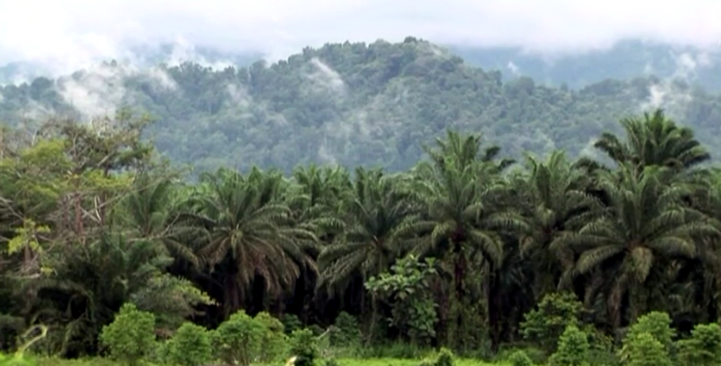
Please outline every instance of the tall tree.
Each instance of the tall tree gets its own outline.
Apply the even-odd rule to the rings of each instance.
[[[688,193],[687,185],[669,178],[674,172],[670,169],[657,166],[645,167],[640,175],[636,173],[637,166],[627,164],[620,167],[620,183],[617,174],[610,172],[600,173],[599,184],[610,201],[605,214],[586,222],[576,233],[571,233],[556,241],[552,248],[558,250],[569,246],[580,253],[575,269],[577,275],[593,274],[603,276],[608,285],[605,293],[611,326],[616,330],[623,322],[622,304],[626,295],[629,302],[628,322],[633,322],[646,305],[646,295],[644,286],[652,271],[661,269],[656,266],[661,259],[674,257],[691,258],[697,255],[694,238],[718,234],[718,229],[706,215],[685,205],[681,199]]]
[[[314,265],[301,250],[302,245],[317,242],[315,234],[307,230],[293,227],[290,209],[278,199],[278,190],[282,177],[275,173],[265,173],[255,169],[246,177],[235,171],[220,170],[214,174],[205,174],[201,180],[208,188],[208,194],[196,195],[193,199],[197,211],[186,214],[195,227],[203,232],[204,239],[198,254],[211,271],[217,271],[223,288],[223,302],[226,315],[238,310],[250,296],[252,285],[259,279],[268,295],[277,296],[291,288],[299,275],[301,266]],[[259,300],[264,304],[265,298]]]

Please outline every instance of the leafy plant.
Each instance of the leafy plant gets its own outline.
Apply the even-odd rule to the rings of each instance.
[[[317,342],[317,338],[310,329],[301,329],[299,330],[295,330],[291,335],[291,346],[290,350],[292,355],[296,357],[295,366],[313,366],[316,360],[320,355],[320,351]]]
[[[715,322],[711,324],[699,324],[695,326],[692,332],[691,338],[679,341],[678,343],[679,353],[679,359],[686,365],[690,366],[694,365],[703,366],[707,366],[718,365],[721,361],[721,326]]]
[[[441,348],[438,354],[435,364],[435,366],[453,366],[454,364],[454,355],[452,351],[446,348]]]
[[[544,296],[539,303],[536,309],[529,311],[525,316],[525,320],[520,325],[521,333],[525,339],[536,342],[540,346],[550,353],[554,351],[560,335],[565,332],[569,325],[579,325],[579,319],[582,309],[582,305],[573,293],[567,293],[551,293]]]
[[[330,334],[330,341],[332,346],[337,347],[356,347],[359,345],[361,338],[360,328],[356,318],[345,312],[341,312],[336,319],[334,325],[332,332]]]
[[[510,355],[508,359],[512,366],[533,366],[533,363],[529,356],[527,355],[525,351],[521,350],[517,350]]]
[[[109,349],[111,357],[118,360],[131,365],[137,364],[142,358],[151,354],[155,347],[155,316],[151,313],[138,310],[134,304],[130,303],[126,303],[122,307],[112,323],[103,327],[100,336],[100,341]]]
[[[577,327],[576,325],[568,325],[563,333],[559,338],[557,350],[549,359],[551,365],[564,366],[580,366],[586,364],[589,350],[588,335]]]
[[[370,277],[365,285],[368,290],[382,298],[392,300],[393,304],[391,321],[394,326],[407,331],[411,340],[415,342],[426,342],[436,335],[435,326],[438,319],[436,311],[436,305],[430,295],[428,288],[431,278],[436,275],[435,262],[434,258],[427,258],[422,263],[415,255],[411,255],[398,260],[396,264],[391,267],[391,273],[383,273],[378,277]]]
[[[650,312],[638,318],[637,322],[630,327],[624,339],[623,346],[620,353],[622,359],[630,357],[629,355],[637,341],[636,338],[642,334],[648,334],[659,342],[663,346],[668,357],[673,357],[675,351],[673,339],[675,335],[675,331],[671,327],[671,320],[668,314],[663,312]]]
[[[217,357],[228,364],[237,364],[243,366],[249,366],[254,357],[259,354],[260,349],[265,329],[258,321],[246,314],[244,310],[240,310],[232,315],[217,328],[212,334],[212,338]]]
[[[184,366],[199,366],[209,362],[212,358],[212,346],[209,331],[203,327],[192,323],[186,322],[180,326],[168,343],[168,358],[172,363]]]
[[[286,354],[288,345],[287,337],[284,333],[284,327],[280,320],[273,317],[266,312],[260,312],[255,316],[254,320],[263,327],[263,334],[260,341],[259,361],[265,363],[269,364],[275,361],[281,360]]]
[[[283,314],[280,319],[283,324],[284,328],[284,332],[289,336],[293,331],[298,329],[302,329],[303,324],[299,318],[294,314]]]
[[[623,361],[624,364],[630,366],[669,366],[673,365],[669,356],[666,348],[659,340],[648,332],[632,334],[625,343],[624,346],[625,351]]]

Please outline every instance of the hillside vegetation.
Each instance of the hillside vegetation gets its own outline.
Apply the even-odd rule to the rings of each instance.
[[[345,166],[379,166],[396,171],[407,169],[422,156],[421,143],[430,143],[448,128],[460,131],[481,132],[500,146],[509,156],[520,157],[521,152],[547,153],[555,149],[565,149],[571,157],[590,150],[591,140],[607,129],[618,132],[616,121],[662,104],[669,115],[696,130],[701,141],[714,149],[721,144],[718,137],[721,97],[691,87],[680,81],[664,81],[649,77],[625,82],[609,80],[575,91],[538,85],[528,78],[520,78],[504,83],[499,72],[470,67],[463,60],[428,42],[408,38],[405,42],[396,44],[386,42],[330,44],[318,49],[306,49],[284,61],[270,65],[259,62],[249,67],[217,71],[194,64],[143,70],[124,65],[110,64],[56,80],[40,78],[18,87],[11,85],[1,89],[0,120],[16,123],[26,118],[36,119],[51,114],[90,116],[110,114],[123,105],[149,114],[158,120],[148,131],[159,151],[179,163],[191,164],[200,171],[230,166],[246,170],[253,165],[278,168],[288,173],[298,164],[327,163]]]
[[[4,131],[0,164],[0,246],[0,346],[10,350],[32,338],[36,340],[11,358],[25,361],[25,355],[65,357],[104,355],[128,365],[143,361],[174,365],[202,365],[214,360],[229,364],[276,364],[289,355],[298,356],[295,365],[311,365],[318,357],[337,365],[332,356],[421,358],[432,347],[446,347],[423,364],[448,366],[455,354],[487,360],[509,358],[516,366],[545,361],[552,365],[670,364],[695,365],[721,358],[719,243],[721,236],[721,173],[698,166],[710,158],[690,129],[680,127],[659,111],[620,121],[626,136],[604,132],[594,146],[613,164],[586,158],[575,160],[556,150],[543,160],[529,158],[517,166],[479,136],[449,132],[426,150],[426,159],[405,172],[390,174],[378,169],[300,166],[289,177],[276,170],[251,169],[247,174],[226,168],[201,175],[200,181],[189,185],[156,159],[152,147],[138,140],[147,122],[127,114],[87,124],[52,119],[31,135],[24,129]]]
[[[145,73],[110,64],[96,74],[78,74],[54,83],[40,78],[29,86],[3,88],[5,114],[11,118],[28,106],[72,113],[97,111],[101,100],[88,93],[71,108],[63,99],[89,85],[105,88],[109,95],[179,116],[155,123],[121,108],[112,116],[81,122],[75,119],[41,119],[1,129],[0,143],[0,366],[33,361],[49,365],[117,362],[124,365],[279,365],[290,355],[295,366],[380,365],[417,363],[426,366],[452,366],[457,356],[463,365],[503,364],[524,365],[716,365],[721,356],[721,172],[713,167],[710,146],[699,140],[715,139],[713,120],[698,122],[704,137],[655,108],[623,118],[602,129],[624,102],[633,111],[628,85],[611,81],[577,93],[521,84],[504,85],[480,70],[469,68],[426,43],[409,40],[401,45],[335,45],[274,66],[216,73],[190,65]],[[386,130],[371,123],[337,138],[350,150],[336,151],[334,163],[369,164],[403,156],[378,168],[309,164],[321,158],[318,131],[330,128],[303,113],[310,111],[347,124],[358,110],[401,117]],[[191,180],[167,164],[144,137],[149,134],[175,141],[164,148],[193,153],[186,160],[225,165]],[[599,120],[567,119],[540,121],[571,112],[543,101],[554,95],[572,100],[566,105],[598,115]],[[431,140],[413,156],[399,153],[399,132],[417,133],[413,126],[426,128],[406,143]],[[714,98],[699,91],[683,106],[670,103],[667,110],[691,111],[703,99],[713,108]],[[363,63],[321,55],[353,55],[386,50],[390,55]],[[486,134],[457,132],[474,126],[469,113],[487,114]],[[537,136],[563,133],[570,150],[558,150]],[[415,107],[382,99],[395,87],[402,88]],[[548,152],[545,157],[506,158],[527,153],[521,140]],[[222,115],[248,122],[243,128],[219,122]],[[243,145],[212,139],[244,135]],[[506,121],[525,118],[537,122],[500,124],[491,115]],[[466,87],[436,89],[441,79]],[[206,148],[223,153],[221,158],[202,157]],[[238,92],[235,107],[213,101],[225,100]],[[458,101],[453,106],[440,104],[440,96]],[[575,156],[590,140],[589,155]],[[426,56],[402,63],[404,54]],[[364,63],[354,79],[347,70]],[[326,63],[345,76],[340,83]],[[304,164],[281,160],[281,152]],[[266,167],[252,166],[251,153]],[[89,361],[66,361],[78,357],[97,357]],[[649,86],[640,79],[639,96]],[[586,132],[583,138],[564,131]],[[125,70],[121,77],[106,70]]]

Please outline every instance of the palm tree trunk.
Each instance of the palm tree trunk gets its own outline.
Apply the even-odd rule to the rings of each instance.
[[[225,276],[223,283],[224,291],[224,296],[223,300],[225,311],[225,317],[228,317],[242,307],[242,291],[238,282],[237,273],[237,267],[232,265]]]
[[[456,296],[459,303],[465,296],[464,278],[467,267],[467,260],[461,248],[460,250],[459,248],[456,260],[454,264],[454,280]]]
[[[501,296],[499,279],[492,267],[489,265],[490,272],[487,276],[487,295],[488,317],[490,332],[491,344],[492,352],[497,352],[501,341]]]
[[[374,339],[376,322],[377,322],[377,315],[378,311],[376,295],[372,293],[371,298],[372,309],[370,325],[368,335],[366,339],[366,343],[369,347],[373,343]]]

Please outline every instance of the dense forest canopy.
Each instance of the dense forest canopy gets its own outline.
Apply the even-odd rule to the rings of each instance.
[[[522,49],[509,47],[470,47],[458,46],[449,47],[469,64],[483,67],[485,69],[501,69],[508,78],[523,76],[531,77],[538,83],[558,86],[565,85],[571,88],[581,88],[610,79],[630,80],[641,75],[654,75],[663,79],[680,77],[709,91],[721,92],[721,52],[719,46],[703,48],[629,39],[617,42],[610,47],[590,50],[583,52],[569,52],[547,55],[527,52]]]
[[[0,349],[12,349],[37,326],[47,327],[47,336],[32,345],[36,353],[68,357],[103,354],[114,335],[111,325],[136,320],[152,329],[148,342],[173,336],[193,322],[230,337],[250,315],[260,319],[270,314],[283,320],[279,333],[306,326],[321,330],[339,322],[355,331],[366,353],[391,342],[419,347],[446,347],[460,354],[476,356],[501,350],[506,345],[528,342],[549,356],[580,331],[594,339],[593,352],[614,361],[628,327],[657,317],[673,326],[679,337],[687,337],[696,324],[719,321],[721,306],[721,172],[712,167],[719,97],[678,83],[643,78],[629,82],[609,81],[576,91],[538,86],[529,78],[503,84],[498,73],[473,68],[429,43],[409,38],[404,43],[340,44],[305,51],[281,63],[217,72],[190,64],[141,73],[115,63],[57,80],[37,79],[30,84],[3,87],[2,118],[23,123],[5,127],[0,135]],[[106,95],[159,117],[154,123],[137,111],[116,107],[108,117],[83,120],[100,102],[98,94],[79,93],[85,84],[116,93]],[[152,136],[158,149],[177,162],[188,162],[209,169],[192,182],[160,155],[147,137]],[[658,88],[689,97],[667,100],[668,113],[645,102],[658,97]],[[43,108],[71,116],[22,121],[23,114]],[[79,94],[86,103],[64,99]],[[621,356],[635,352],[624,345]]]
[[[330,44],[318,49],[307,48],[301,53],[274,64],[258,62],[250,66],[216,71],[193,63],[142,70],[126,64],[112,63],[55,80],[40,78],[19,86],[9,85],[1,89],[0,120],[12,123],[54,114],[85,118],[111,114],[121,106],[132,106],[134,110],[147,112],[158,120],[146,131],[159,151],[178,163],[190,164],[199,171],[211,171],[222,166],[236,167],[244,171],[253,166],[280,168],[288,174],[297,164],[339,164],[346,167],[378,166],[395,171],[406,170],[422,157],[421,144],[430,142],[449,128],[460,131],[480,132],[500,146],[506,155],[518,158],[526,151],[543,155],[560,148],[573,157],[582,152],[590,153],[593,139],[605,130],[619,132],[616,120],[662,105],[670,116],[695,129],[700,139],[716,153],[718,130],[719,96],[694,87],[681,80],[664,80],[649,76],[626,81],[608,80],[576,90],[543,86],[526,77],[503,82],[500,71],[491,71],[469,66],[460,58],[435,45],[409,37],[404,43],[391,44],[387,42]]]

